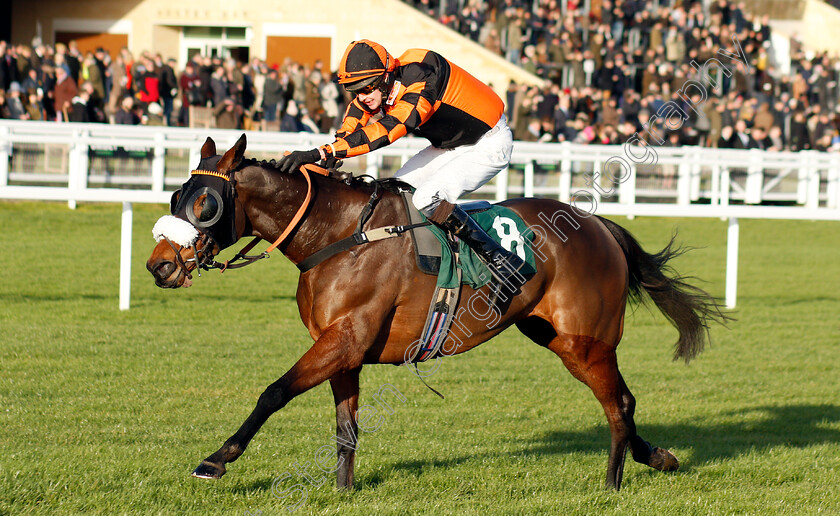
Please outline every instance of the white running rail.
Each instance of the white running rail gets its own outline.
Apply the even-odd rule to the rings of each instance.
[[[511,168],[502,172],[496,180],[476,191],[479,197],[500,201],[515,196],[556,198],[567,203],[583,195],[589,198],[589,210],[600,215],[728,218],[726,306],[736,305],[739,218],[821,220],[840,220],[840,153],[741,151],[692,147],[654,148],[658,158],[656,165],[638,165],[627,158],[623,146],[612,146],[515,142]],[[189,170],[198,163],[201,145],[208,136],[214,139],[220,153],[233,145],[243,131],[41,122],[0,121],[0,199],[67,201],[72,209],[77,202],[123,202],[119,308],[126,311],[130,304],[130,268],[133,203],[168,203],[171,192],[187,179]],[[405,138],[364,157],[348,159],[344,169],[376,176],[388,175],[428,143],[419,138]],[[307,149],[331,140],[329,135],[305,133],[248,132],[248,155],[260,159],[277,158],[286,150]],[[592,181],[594,173],[604,176],[603,165],[613,157],[623,157],[630,164],[630,175],[616,186],[602,178]]]

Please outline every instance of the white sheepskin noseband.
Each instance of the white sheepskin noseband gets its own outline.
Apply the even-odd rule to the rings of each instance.
[[[165,237],[183,247],[190,247],[195,243],[198,238],[199,234],[196,228],[189,223],[181,219],[171,215],[165,215],[158,220],[153,228],[153,236],[158,243]]]

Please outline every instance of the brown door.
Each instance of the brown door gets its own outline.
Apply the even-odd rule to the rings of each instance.
[[[70,40],[75,40],[81,53],[85,55],[88,51],[93,52],[99,47],[103,48],[112,58],[119,54],[120,48],[128,46],[128,35],[124,34],[97,33],[83,32],[56,32],[55,37],[55,42],[68,44]]]
[[[317,59],[324,63],[325,69],[329,67],[331,46],[331,37],[301,37],[267,36],[267,44],[266,61],[269,66],[281,65],[287,56],[294,62],[312,67]]]

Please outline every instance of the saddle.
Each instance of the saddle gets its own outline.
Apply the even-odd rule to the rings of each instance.
[[[440,239],[436,237],[428,225],[412,229],[415,258],[418,267],[424,274],[439,276],[442,254],[442,247]],[[410,225],[420,224],[425,220],[422,214],[417,210],[412,201],[413,194],[409,191],[401,190],[400,193],[403,199]],[[474,201],[461,204],[461,208],[469,214],[491,210],[492,204],[487,201]],[[454,241],[451,236],[447,235],[450,246],[457,252]]]

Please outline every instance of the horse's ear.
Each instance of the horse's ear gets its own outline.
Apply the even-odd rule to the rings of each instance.
[[[205,159],[216,156],[216,148],[215,143],[212,138],[208,137],[203,145],[201,149],[201,160]]]
[[[236,170],[243,158],[246,146],[246,135],[243,133],[242,135],[232,148],[227,151],[217,165],[217,171],[222,172],[230,172]]]

